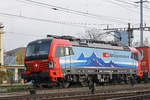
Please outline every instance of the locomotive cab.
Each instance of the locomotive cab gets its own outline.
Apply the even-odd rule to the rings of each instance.
[[[59,62],[59,57],[66,56],[68,56],[72,54],[72,50],[70,41],[66,40],[56,39],[43,39],[41,40],[34,41],[30,43],[29,43],[26,49],[25,63],[26,71],[22,74],[22,78],[28,82],[32,80],[35,83],[41,83],[54,82],[58,80],[56,79],[63,78],[62,73]]]

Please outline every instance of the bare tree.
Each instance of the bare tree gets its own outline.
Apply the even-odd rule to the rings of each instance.
[[[90,39],[98,40],[102,40],[102,37],[104,37],[100,34],[103,32],[99,29],[94,28],[90,29],[85,30],[86,35],[82,36],[83,38]]]

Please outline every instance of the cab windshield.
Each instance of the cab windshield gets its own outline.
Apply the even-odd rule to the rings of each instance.
[[[27,47],[26,51],[26,55],[25,60],[31,60],[44,59],[48,59],[49,48],[51,43],[51,40],[50,39],[47,39],[43,40],[38,40],[30,43]]]

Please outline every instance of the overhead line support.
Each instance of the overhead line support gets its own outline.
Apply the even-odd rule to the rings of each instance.
[[[148,1],[139,0],[141,1],[139,1],[134,3],[140,3],[140,46],[143,46],[143,3]]]

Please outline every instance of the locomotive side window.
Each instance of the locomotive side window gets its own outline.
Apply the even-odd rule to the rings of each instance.
[[[74,53],[72,47],[69,47],[69,53],[70,55],[74,55]]]
[[[73,55],[74,54],[73,51],[72,47],[65,47],[65,56]]]
[[[65,47],[59,46],[56,48],[55,57],[63,57],[65,55],[64,48]]]
[[[60,57],[72,55],[74,54],[73,51],[72,47],[65,47],[59,46],[56,48],[55,57]]]
[[[65,47],[65,56],[68,56],[69,54],[69,48],[67,47]]]
[[[137,60],[138,62],[138,54],[136,53],[132,53],[131,56],[131,58]]]

